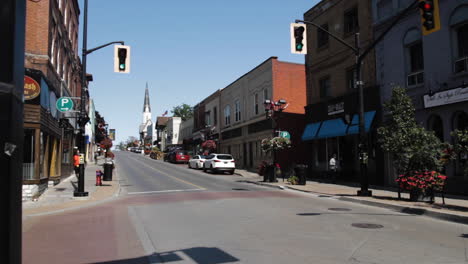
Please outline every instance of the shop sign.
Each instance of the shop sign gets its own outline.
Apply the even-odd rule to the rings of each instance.
[[[328,106],[328,115],[333,115],[341,113],[345,112],[344,111],[344,102],[340,102],[340,103],[329,105]]]
[[[40,86],[37,81],[36,81],[32,78],[28,76],[24,76],[24,100],[30,100],[34,99],[39,96],[40,92],[41,91]]]
[[[468,101],[468,87],[464,87],[466,88],[458,88],[440,92],[436,93],[432,96],[428,95],[424,95],[423,99],[425,108],[435,107],[438,106],[456,103],[466,101]]]

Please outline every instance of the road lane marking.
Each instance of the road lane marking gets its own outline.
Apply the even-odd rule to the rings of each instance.
[[[187,189],[171,190],[154,191],[135,192],[130,192],[126,194],[147,194],[160,193],[177,192],[195,191],[199,191],[203,189]]]
[[[207,189],[203,187],[192,183],[178,178],[168,174],[155,168],[150,166],[143,162],[139,160],[131,158],[132,159],[139,162],[140,163],[147,167],[156,171],[160,173],[176,180],[196,187],[200,189],[198,190],[205,190]]]

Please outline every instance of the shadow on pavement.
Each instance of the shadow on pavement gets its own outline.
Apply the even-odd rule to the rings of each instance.
[[[146,256],[129,259],[125,259],[103,262],[95,263],[98,264],[134,264],[148,263],[149,260],[152,263],[164,263],[178,261],[183,261],[182,257],[177,254],[182,253],[191,258],[195,262],[199,264],[216,264],[236,262],[240,261],[240,260],[220,249],[215,247],[194,247],[185,249],[163,252],[156,253],[150,256]]]

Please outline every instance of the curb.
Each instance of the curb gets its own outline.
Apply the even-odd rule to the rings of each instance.
[[[399,212],[408,214],[419,215],[437,219],[446,221],[468,225],[468,216],[463,216],[447,213],[437,212],[421,208],[410,207],[383,203],[373,201],[369,201],[346,197],[328,194],[325,194],[333,197],[337,197],[338,200],[343,201],[356,203],[371,206],[389,209]],[[287,186],[282,186],[272,185],[267,183],[250,181],[247,180],[243,182],[251,183],[268,187],[282,190],[287,189],[307,193],[321,194],[325,195],[324,193],[308,191],[298,189]]]

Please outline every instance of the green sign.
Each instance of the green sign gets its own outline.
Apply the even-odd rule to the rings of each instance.
[[[287,131],[279,131],[279,137],[290,139],[291,137],[289,132]]]
[[[72,99],[68,97],[62,97],[58,99],[56,103],[56,107],[59,111],[64,112],[66,112],[72,110],[74,105]]]

